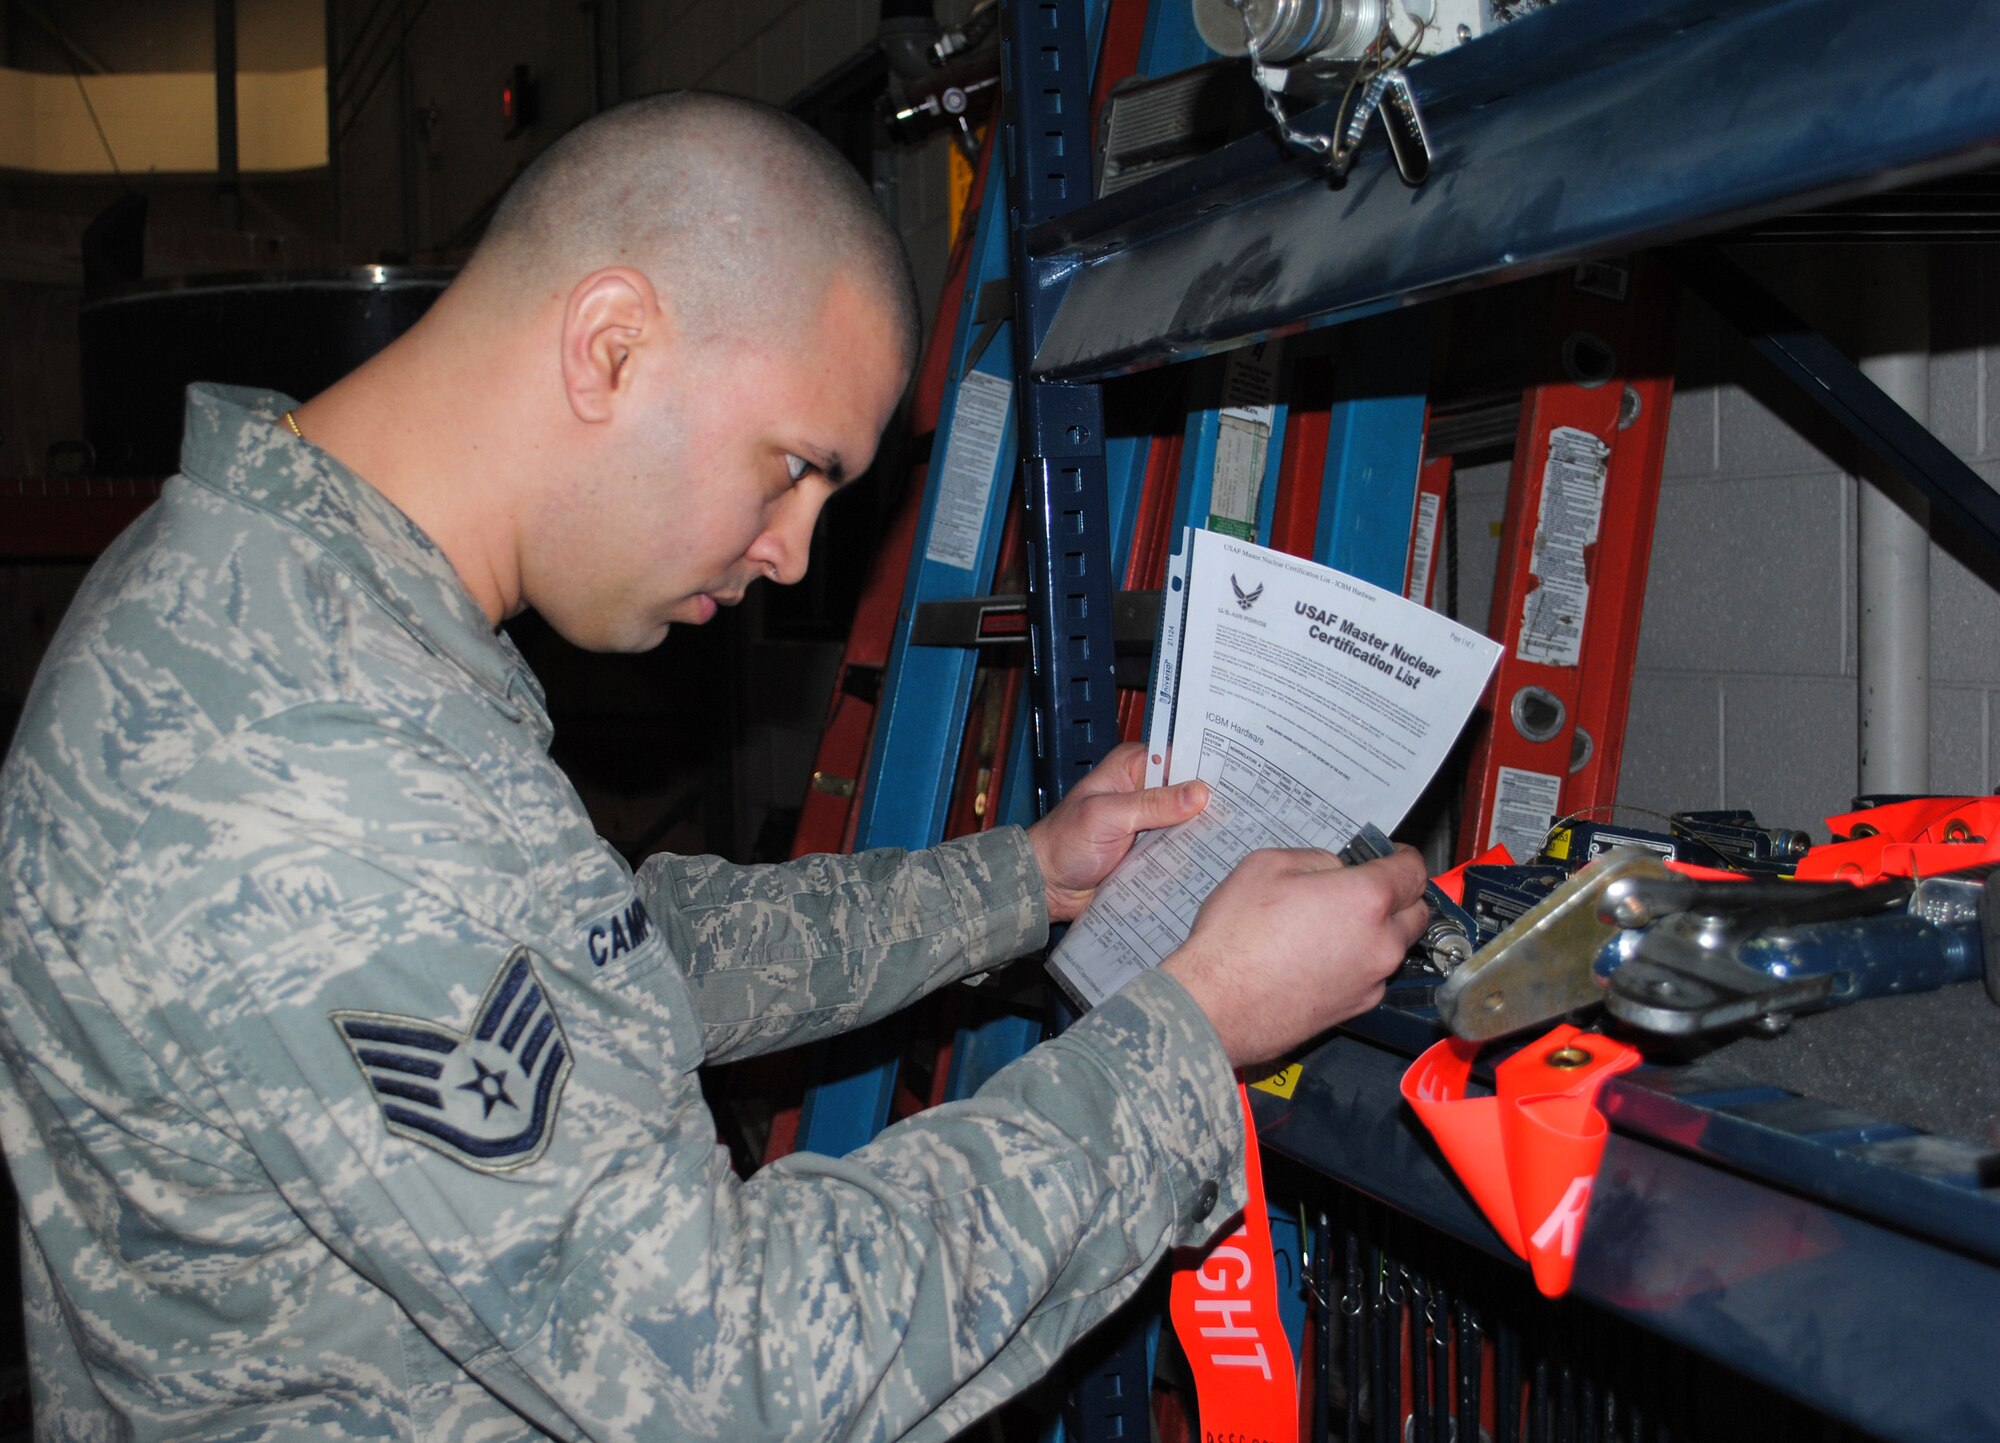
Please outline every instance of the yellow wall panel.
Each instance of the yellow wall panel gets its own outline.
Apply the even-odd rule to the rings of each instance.
[[[0,69],[0,169],[62,175],[107,175],[114,169],[104,150],[107,142],[123,173],[212,173],[216,170],[215,83],[212,74],[105,74],[80,77],[105,136],[101,142],[74,76]],[[309,170],[327,165],[325,67],[287,72],[238,75],[239,168],[246,173]]]

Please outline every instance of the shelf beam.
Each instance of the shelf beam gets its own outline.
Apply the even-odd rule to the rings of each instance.
[[[1429,181],[1414,190],[1400,183],[1376,120],[1345,184],[1336,190],[1267,132],[1036,227],[1026,241],[1035,282],[1057,309],[1032,362],[1035,376],[1056,379],[1100,378],[1613,254],[1706,233],[1966,169],[2000,159],[2000,0],[1566,0],[1408,71],[1436,153]],[[1328,131],[1333,105],[1303,112],[1299,128]]]

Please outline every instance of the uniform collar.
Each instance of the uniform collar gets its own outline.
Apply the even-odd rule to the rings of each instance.
[[[434,541],[387,498],[329,454],[293,435],[282,419],[299,402],[278,392],[198,383],[188,388],[181,470],[193,481],[278,519],[327,552],[428,650],[461,669],[509,710],[548,726],[542,689],[509,638],[494,628]]]

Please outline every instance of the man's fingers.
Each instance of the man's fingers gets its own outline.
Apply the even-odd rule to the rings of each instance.
[[[1407,945],[1412,945],[1422,936],[1429,924],[1430,916],[1428,907],[1420,892],[1418,898],[1395,913],[1392,922],[1401,928]]]
[[[1127,742],[1113,748],[1068,794],[1075,797],[1127,794],[1139,791],[1144,785],[1146,754],[1144,746],[1137,742]]]
[[[1108,753],[1102,766],[1108,770],[1117,769],[1135,791],[1144,787],[1147,763],[1147,751],[1142,743],[1135,741],[1122,744]]]
[[[1256,865],[1299,874],[1333,873],[1343,870],[1346,865],[1335,853],[1317,848],[1263,848],[1251,853],[1239,866]]]
[[[1398,844],[1389,858],[1381,859],[1391,870],[1400,889],[1399,894],[1406,901],[1421,901],[1428,879],[1427,869],[1421,854],[1408,844]]]
[[[1412,899],[1421,898],[1428,878],[1421,854],[1406,844],[1398,844],[1389,857],[1372,859],[1359,865],[1373,870],[1370,875],[1386,880],[1392,888],[1393,910],[1398,910]],[[1272,864],[1303,873],[1335,872],[1347,869],[1349,865],[1332,852],[1315,848],[1262,848],[1260,854],[1272,858]]]
[[[1348,867],[1332,852],[1308,848],[1259,850],[1246,857],[1205,902],[1187,945],[1168,958],[1165,969],[1190,989],[1237,1064],[1277,1055],[1318,1030],[1378,1005],[1386,984],[1429,923],[1424,862],[1414,849],[1400,845],[1388,856]]]
[[[1205,783],[1192,781],[1169,787],[1156,788],[1125,794],[1108,794],[1099,799],[1099,806],[1106,809],[1106,815],[1115,818],[1120,829],[1128,834],[1170,826],[1189,820],[1200,812],[1207,803],[1208,789]]]

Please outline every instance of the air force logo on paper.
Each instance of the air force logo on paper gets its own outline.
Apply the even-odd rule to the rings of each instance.
[[[495,1174],[528,1165],[541,1156],[551,1139],[560,1095],[572,1067],[571,1048],[525,948],[516,948],[501,965],[464,1034],[425,1019],[373,1012],[337,1011],[330,1015],[364,1073],[392,1134],[433,1148],[470,1167]]]
[[[1241,587],[1233,571],[1229,579],[1239,608],[1245,611],[1251,610],[1263,594],[1264,586],[1261,582],[1253,589],[1247,592]]]

